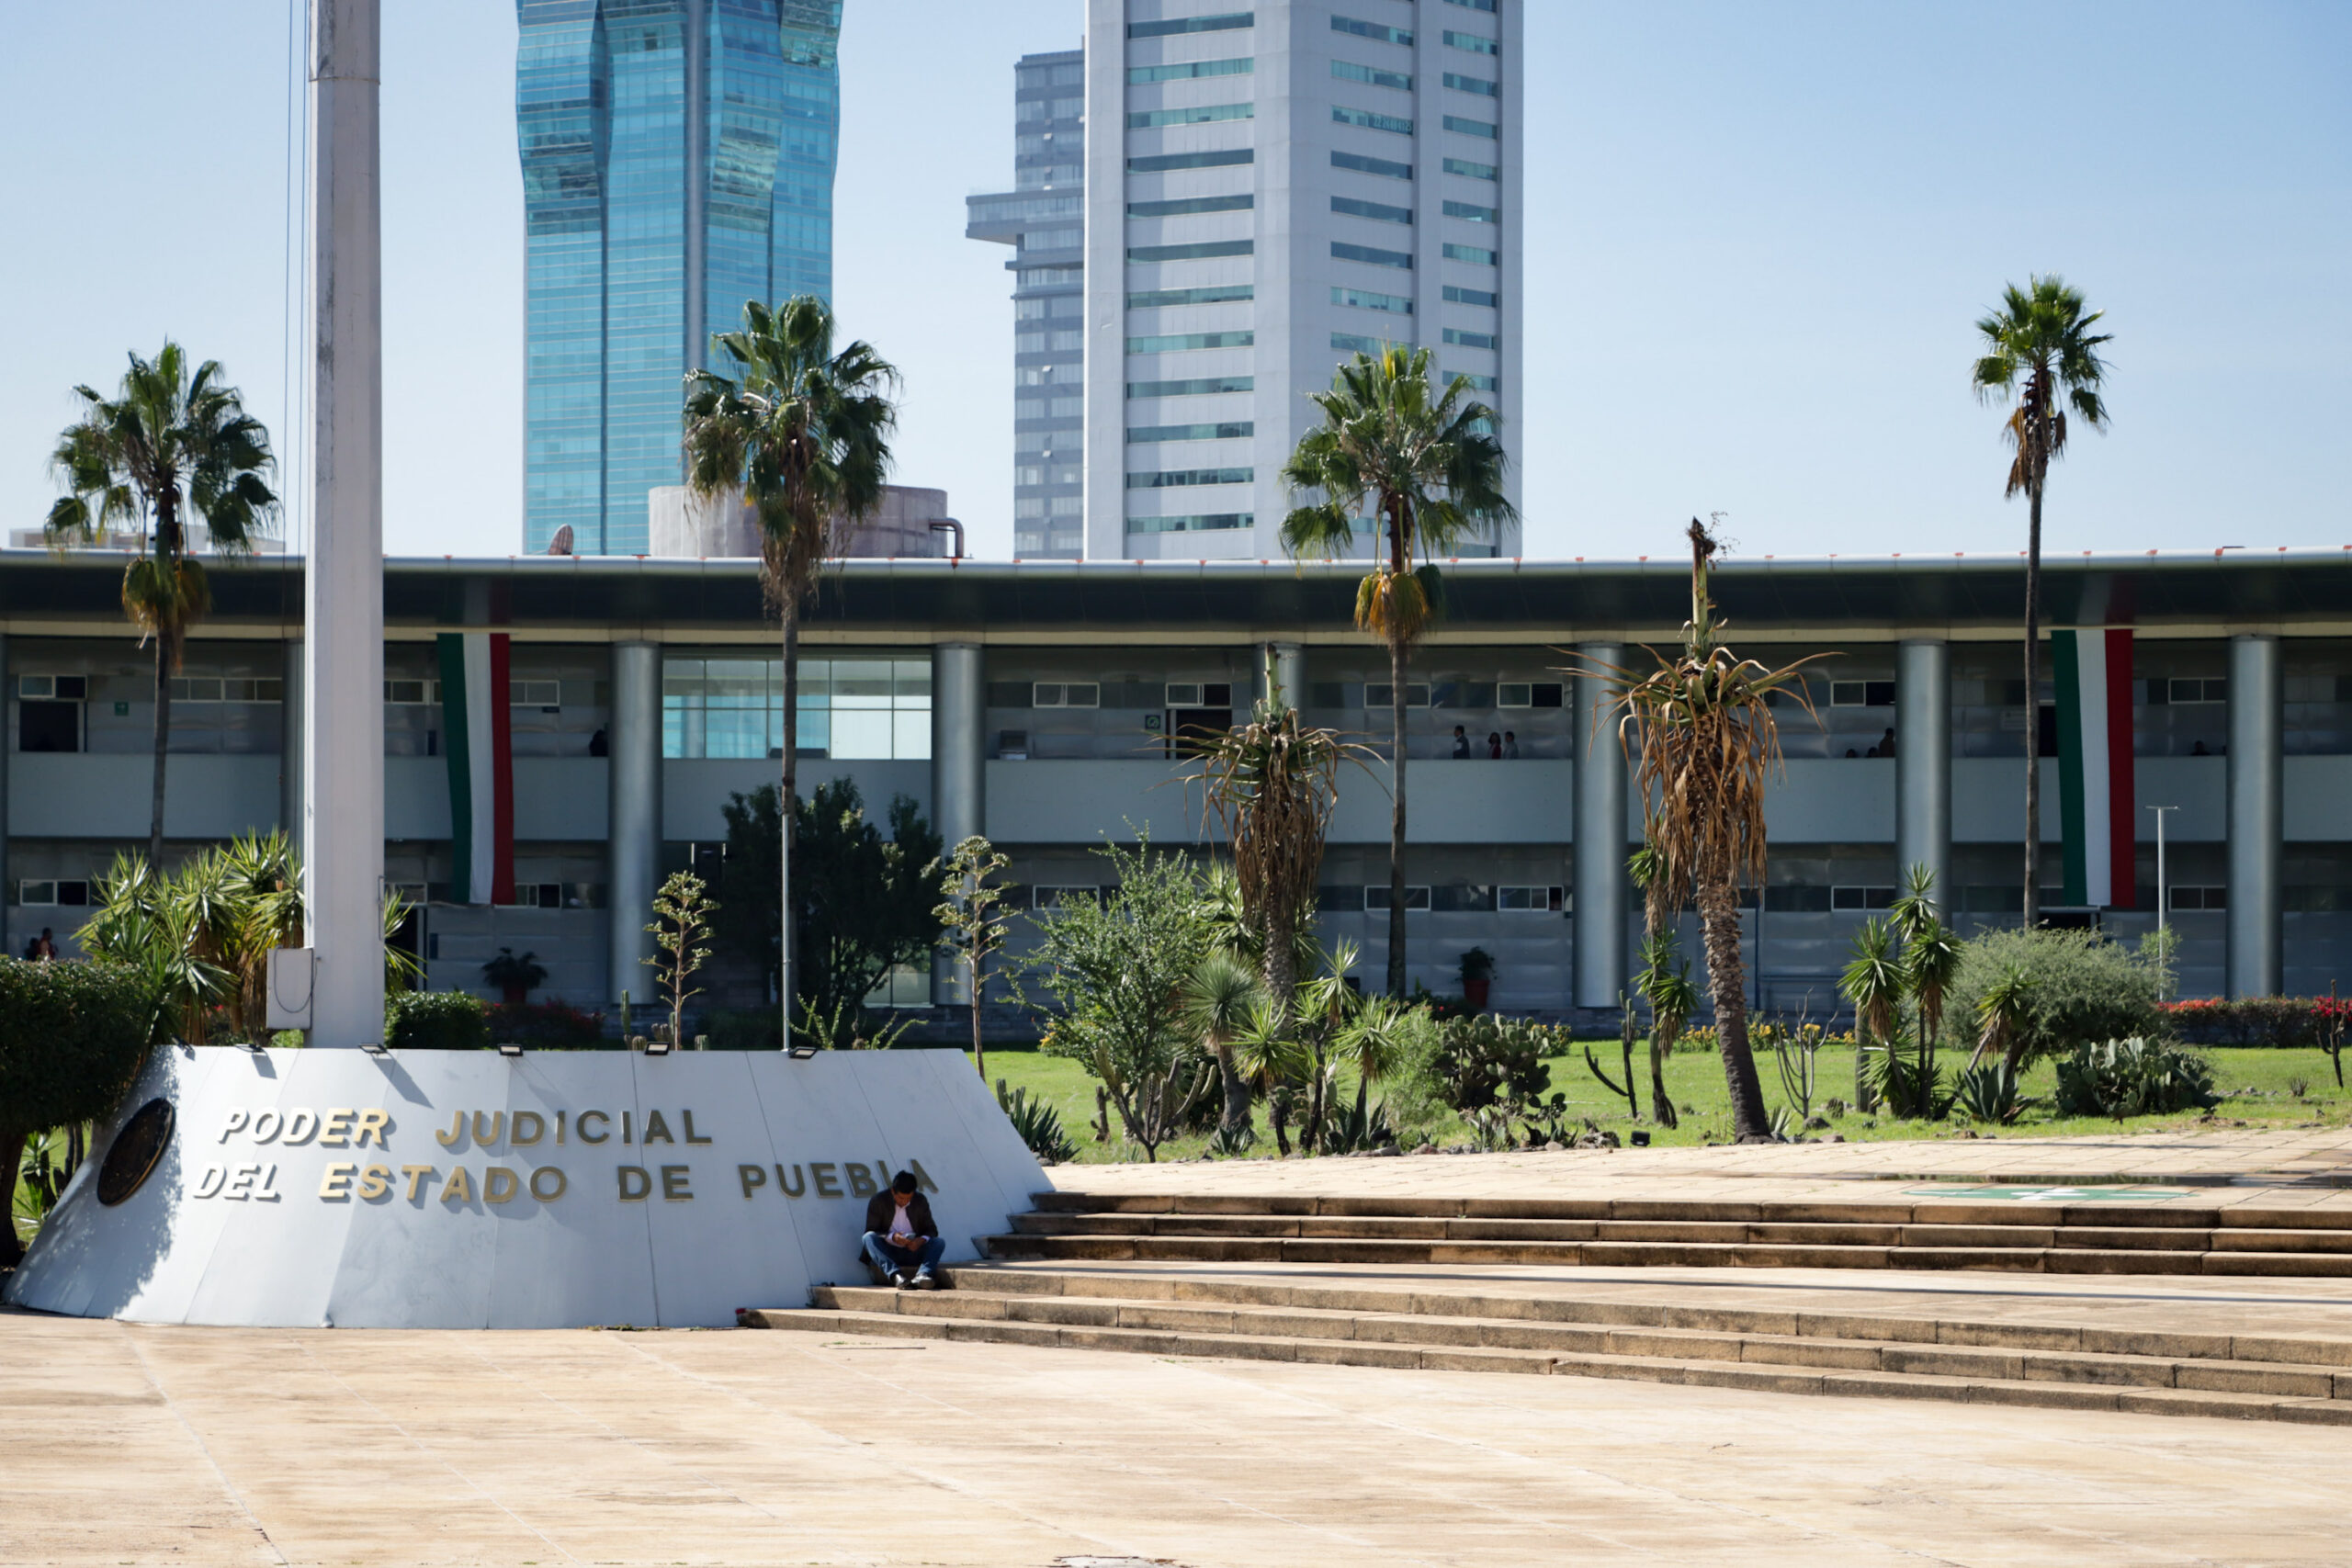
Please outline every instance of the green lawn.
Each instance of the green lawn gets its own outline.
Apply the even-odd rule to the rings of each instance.
[[[2309,1049],[2230,1048],[2207,1052],[2224,1099],[2207,1123],[2196,1112],[2125,1120],[2055,1117],[2046,1106],[2055,1086],[2055,1067],[2045,1061],[2027,1074],[2026,1094],[2042,1101],[2001,1135],[2023,1137],[2219,1126],[2284,1127],[2340,1122],[2352,1113],[2352,1094],[2336,1087],[2325,1055]],[[1728,1141],[1730,1131],[1729,1103],[1719,1060],[1713,1054],[1681,1053],[1668,1059],[1669,1094],[1685,1114],[1671,1133],[1630,1117],[1625,1100],[1604,1089],[1586,1067],[1581,1043],[1574,1056],[1553,1059],[1548,1091],[1566,1094],[1573,1117],[1587,1117],[1623,1138],[1640,1126],[1660,1145]],[[988,1053],[988,1077],[1046,1100],[1055,1106],[1084,1164],[1142,1157],[1125,1140],[1114,1113],[1111,1141],[1095,1141],[1095,1081],[1078,1063],[1029,1049],[996,1048]],[[1954,1137],[1972,1125],[1959,1117],[1938,1123],[1849,1112],[1832,1120],[1829,1131],[1850,1141]],[[1853,1100],[1853,1050],[1826,1047],[1817,1053],[1813,1108],[1820,1112],[1829,1099]],[[1759,1060],[1769,1108],[1792,1104],[1774,1058],[1768,1053]],[[1203,1153],[1206,1138],[1192,1135],[1162,1145],[1160,1158],[1184,1157]],[[1617,1041],[1591,1042],[1594,1054],[1613,1078],[1619,1072]],[[1455,1119],[1432,1134],[1438,1145],[1468,1142],[1468,1131]],[[1272,1151],[1271,1131],[1261,1104],[1255,1115],[1262,1149]],[[1643,1107],[1649,1105],[1645,1057],[1636,1055]],[[1965,1062],[1965,1052],[1947,1052],[1942,1058],[1948,1076]]]

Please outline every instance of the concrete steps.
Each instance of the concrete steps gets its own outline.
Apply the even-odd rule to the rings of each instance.
[[[2099,1326],[1756,1310],[1495,1293],[1464,1287],[1404,1290],[1154,1274],[978,1268],[951,1269],[945,1293],[820,1285],[808,1310],[747,1310],[744,1325],[857,1336],[978,1340],[1135,1352],[1436,1370],[1603,1377],[1826,1395],[1916,1398],[2352,1426],[2352,1339],[2114,1329]]]
[[[2084,1274],[2352,1277],[2352,1213],[2333,1210],[2108,1203],[2069,1205],[1951,1201],[1842,1203],[1116,1195],[1038,1193],[1035,1211],[1013,1217],[1010,1233],[984,1239],[989,1257],[1002,1260],[1410,1264],[1499,1264],[1968,1269]]]

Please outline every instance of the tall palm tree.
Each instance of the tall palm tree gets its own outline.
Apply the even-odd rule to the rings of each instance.
[[[225,555],[244,555],[273,525],[279,501],[267,481],[275,465],[266,427],[250,416],[216,360],[191,367],[181,346],[168,339],[153,361],[132,355],[115,398],[106,399],[86,385],[74,389],[83,416],[61,434],[50,460],[52,472],[68,492],[51,505],[44,533],[53,547],[93,543],[125,525],[136,529],[139,550],[126,569],[121,596],[128,618],[155,644],[153,758],[149,864],[161,868],[163,846],[172,672],[179,668],[187,635],[211,607],[208,574],[188,548],[190,515],[203,519],[212,548]]]
[[[1737,892],[1741,883],[1760,884],[1765,868],[1764,787],[1768,773],[1781,763],[1777,728],[1768,700],[1783,691],[1811,716],[1798,662],[1774,671],[1724,648],[1708,585],[1709,564],[1720,547],[1705,525],[1693,519],[1687,530],[1692,551],[1691,615],[1679,655],[1655,654],[1657,668],[1646,672],[1593,663],[1614,684],[1622,745],[1635,767],[1635,783],[1645,805],[1644,841],[1653,856],[1647,897],[1667,911],[1695,900],[1701,922],[1706,971],[1737,1138],[1767,1141],[1772,1134],[1748,1038]]]
[[[1283,482],[1301,502],[1284,518],[1280,536],[1289,554],[1337,557],[1352,547],[1356,518],[1371,513],[1380,533],[1378,563],[1360,586],[1354,615],[1358,628],[1385,641],[1390,655],[1392,731],[1390,884],[1386,983],[1391,995],[1402,998],[1406,987],[1407,676],[1410,649],[1440,610],[1441,576],[1433,561],[1484,527],[1502,525],[1516,515],[1503,488],[1508,459],[1497,434],[1501,421],[1495,410],[1473,398],[1467,377],[1454,376],[1440,394],[1430,389],[1430,350],[1392,346],[1339,367],[1331,389],[1312,395],[1325,420],[1303,437],[1283,472]]]
[[[2086,311],[2084,294],[2054,275],[2030,277],[2028,289],[2007,285],[2000,307],[1976,323],[1982,352],[1972,367],[1972,384],[1981,401],[2015,401],[2003,431],[2014,452],[2004,495],[2027,494],[2030,510],[2023,659],[2027,716],[2023,917],[2027,931],[2037,924],[2040,852],[2038,690],[2041,559],[2044,491],[2051,463],[2064,453],[2068,438],[2068,410],[2095,430],[2105,430],[2109,415],[2099,389],[2108,367],[2097,350],[2112,337],[2092,330],[2104,312]]]
[[[786,1040],[792,1039],[794,939],[791,896],[791,842],[797,818],[797,664],[800,612],[812,594],[837,524],[855,525],[878,507],[889,469],[899,373],[863,340],[834,348],[835,319],[821,299],[801,295],[772,309],[755,300],[745,302],[742,331],[716,335],[715,344],[734,364],[735,378],[698,368],[685,376],[684,450],[688,485],[697,499],[729,501],[738,494],[754,511],[762,532],[763,591],[782,628],[781,866],[782,932],[779,984]]]

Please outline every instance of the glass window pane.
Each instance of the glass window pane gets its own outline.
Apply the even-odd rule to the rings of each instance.
[[[867,760],[888,759],[892,753],[892,715],[887,711],[837,708],[831,713],[832,740],[828,755],[836,759]]]
[[[802,707],[799,711],[796,740],[796,748],[802,752],[815,751],[829,755],[837,755],[831,750],[832,716],[829,709]],[[780,720],[771,733],[770,747],[780,752],[782,743]]]
[[[910,711],[901,707],[893,714],[893,755],[899,760],[928,760],[931,756],[931,716],[928,711]]]
[[[924,708],[928,708],[932,692],[932,671],[929,660],[893,660],[893,684],[898,705],[904,707],[912,700],[918,701]]]
[[[802,659],[799,662],[797,674],[797,694],[800,705],[805,708],[813,703],[819,706],[829,705],[832,688],[832,660]]]
[[[704,661],[697,660],[665,660],[663,667],[663,690],[665,695],[701,696],[705,688]]]
[[[837,707],[886,708],[891,705],[892,661],[885,660],[840,660],[833,663],[833,705]]]

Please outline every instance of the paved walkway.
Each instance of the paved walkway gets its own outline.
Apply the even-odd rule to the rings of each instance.
[[[0,1475],[0,1560],[12,1563],[941,1563],[1041,1568],[1066,1557],[1143,1557],[1204,1568],[1564,1562],[1868,1565],[2343,1564],[2342,1478],[2352,1466],[2352,1430],[1887,1400],[1826,1400],[1625,1382],[1148,1358],[982,1344],[850,1340],[776,1333],[350,1333],[159,1328],[0,1314],[0,1419],[15,1438]]]
[[[1881,1143],[1561,1150],[1512,1154],[1064,1165],[1046,1170],[1057,1190],[1108,1193],[1280,1194],[1370,1197],[1653,1198],[1751,1201],[1915,1200],[1924,1185],[1930,1195],[1966,1199],[1965,1185],[2178,1187],[2177,1198],[2144,1200],[2191,1206],[2341,1207],[2352,1220],[2352,1128],[2029,1139],[1980,1138]]]

